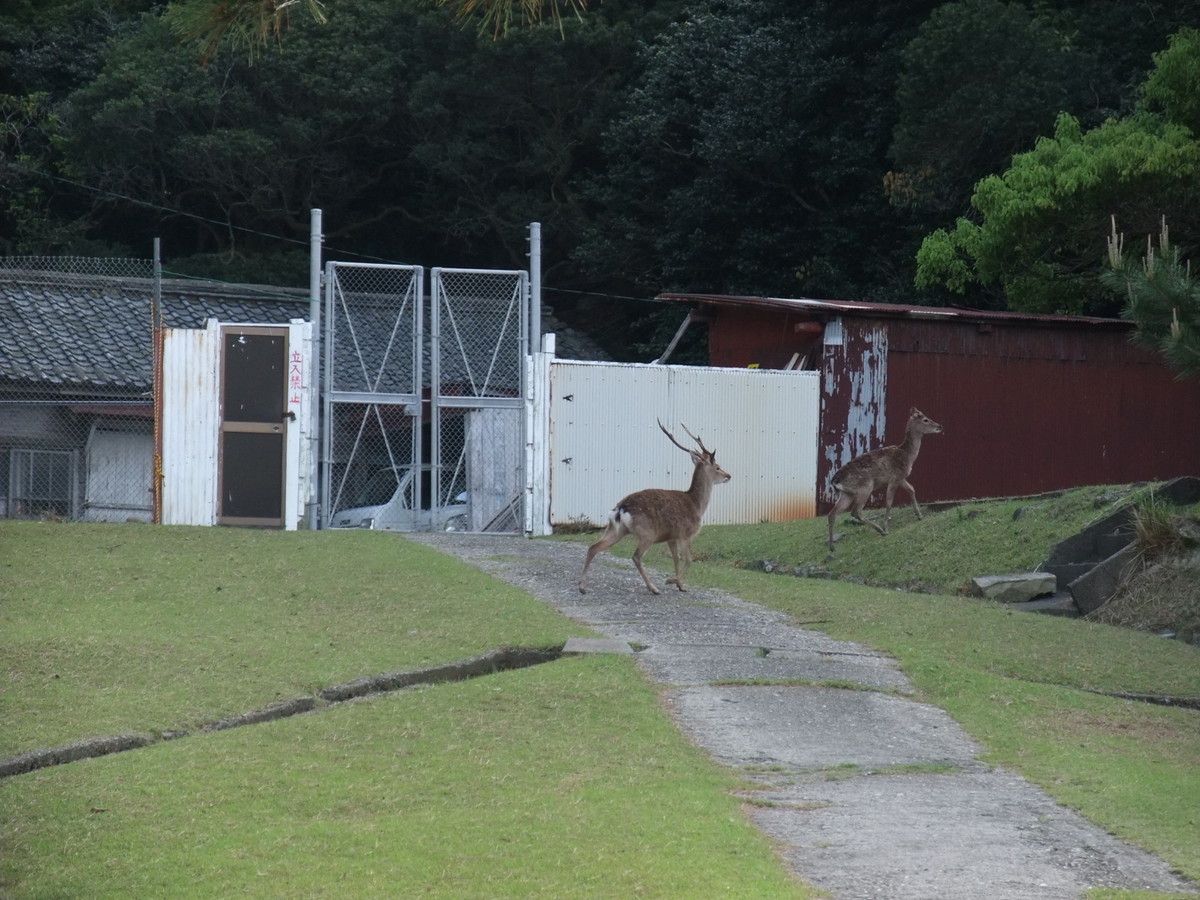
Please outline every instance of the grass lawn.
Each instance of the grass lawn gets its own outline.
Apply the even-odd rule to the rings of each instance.
[[[6,727],[0,731],[0,757],[96,735],[186,729],[351,679],[460,659],[505,646],[553,647],[584,631],[520,592],[426,548],[387,535],[368,532],[305,532],[0,522],[0,676],[5,679],[0,701]]]
[[[747,825],[734,793],[740,785],[679,736],[630,658],[575,658],[464,682],[376,696],[249,728],[206,734],[0,780],[0,896],[13,898],[167,896],[686,898],[817,896],[785,875],[766,839]],[[0,757],[95,735],[186,729],[355,678],[464,658],[504,646],[550,647],[584,632],[541,603],[435,551],[385,535],[0,522]],[[1053,544],[1130,497],[1127,488],[1096,488],[1040,500],[972,504],[918,520],[898,509],[888,538],[847,524],[833,560],[824,549],[825,521],[704,528],[688,583],[713,586],[788,613],[803,626],[869,644],[896,657],[924,699],[947,710],[984,746],[986,760],[1021,773],[1104,828],[1161,856],[1185,876],[1200,881],[1200,711],[1118,699],[1103,692],[1200,697],[1200,650],[1129,628],[1024,613],[955,594],[971,576],[1033,569]],[[786,572],[798,566],[834,577],[802,578],[759,571],[761,559]],[[1132,892],[1096,891],[1097,900],[1151,896]],[[661,546],[650,553],[650,565],[666,566]]]
[[[0,895],[6,898],[249,897],[803,898],[816,896],[785,873],[767,839],[747,823],[734,792],[743,785],[692,747],[673,725],[631,658],[573,658],[469,681],[379,695],[260,725],[157,743],[149,747],[0,780]],[[0,522],[0,708],[2,755],[115,732],[184,729],[359,677],[455,660],[504,646],[554,646],[583,631],[538,601],[433,551],[388,535]]]

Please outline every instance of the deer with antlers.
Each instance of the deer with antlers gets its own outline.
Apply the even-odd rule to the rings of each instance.
[[[650,546],[666,542],[673,557],[675,577],[667,580],[681,591],[687,591],[682,578],[691,562],[691,540],[700,530],[702,518],[709,503],[713,484],[729,482],[732,476],[717,464],[714,451],[708,450],[698,438],[683,424],[684,430],[700,449],[692,449],[681,444],[659,420],[658,426],[675,445],[689,454],[695,467],[690,487],[685,491],[662,489],[641,490],[624,497],[611,512],[605,529],[600,539],[588,549],[578,586],[580,593],[586,593],[586,581],[588,569],[596,555],[631,534],[637,539],[637,547],[632,558],[649,591],[657,596],[660,592],[644,568],[642,558]]]
[[[869,525],[882,535],[887,535],[894,495],[897,488],[901,487],[908,491],[918,519],[923,517],[913,486],[907,480],[920,449],[922,439],[925,434],[941,433],[943,428],[913,406],[908,420],[905,441],[897,446],[889,446],[870,451],[853,459],[837,471],[832,478],[832,486],[839,493],[829,516],[829,551],[834,552],[834,530],[837,516],[846,511],[858,523]],[[872,493],[879,488],[885,488],[885,511],[882,527],[861,517],[861,509]]]

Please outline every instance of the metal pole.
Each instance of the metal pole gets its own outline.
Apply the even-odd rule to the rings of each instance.
[[[541,281],[541,259],[542,255],[541,240],[541,226],[539,222],[534,222],[529,225],[530,245],[529,257],[530,261],[530,289],[531,299],[530,308],[530,352],[537,352],[541,347],[541,314],[542,304]]]
[[[152,523],[161,525],[164,485],[163,454],[164,372],[163,367],[164,331],[162,309],[162,284],[161,239],[157,236],[153,240],[153,280],[151,317],[152,331],[152,386],[153,424]]]
[[[525,450],[524,471],[526,480],[524,520],[521,524],[525,534],[541,534],[545,529],[534,522],[534,512],[543,513],[540,502],[542,495],[535,480],[539,476],[547,449],[544,444],[544,433],[537,418],[539,395],[543,393],[541,379],[533,375],[541,372],[541,367],[535,363],[541,359],[542,344],[541,321],[542,300],[541,283],[541,224],[533,221],[529,227],[529,290],[530,296],[528,358],[530,362],[525,370],[531,376],[524,388],[525,415],[521,418],[524,432],[522,443]]]
[[[321,412],[320,396],[322,347],[321,331],[322,216],[322,210],[314,207],[310,212],[310,314],[312,354],[308,364],[311,409],[310,416],[310,480],[306,518],[309,528],[314,530],[320,527],[318,502],[320,470],[319,459]]]

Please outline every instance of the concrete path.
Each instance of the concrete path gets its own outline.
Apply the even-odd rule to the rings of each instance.
[[[788,865],[798,877],[838,898],[883,898],[895,900],[1066,900],[1098,887],[1140,889],[1195,896],[1195,887],[1172,875],[1165,863],[1112,837],[1016,775],[982,764],[977,757],[979,748],[943,710],[912,700],[910,683],[892,661],[864,647],[793,626],[787,616],[716,591],[667,589],[657,598],[648,593],[630,562],[604,554],[592,564],[586,596],[575,588],[585,549],[578,544],[513,537],[448,533],[406,536],[455,556],[530,593],[604,636],[606,640],[577,642],[567,650],[633,650],[649,677],[663,686],[678,725],[716,760],[745,774],[761,788],[747,794],[749,814],[755,824],[776,840]],[[767,679],[810,682],[799,686],[736,684]]]

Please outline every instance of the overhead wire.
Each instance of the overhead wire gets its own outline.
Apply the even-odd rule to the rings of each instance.
[[[114,200],[118,200],[159,212],[285,243],[295,244],[308,249],[309,239],[294,238],[211,218],[94,186],[22,163],[9,160],[8,165],[23,172],[55,181]],[[612,293],[553,287],[543,283],[542,288],[544,292],[617,300],[643,302],[653,302],[653,298],[631,296]],[[395,265],[407,265],[408,263],[338,247],[325,245],[325,254],[334,253],[366,261]],[[201,280],[232,286],[236,284],[209,278],[202,279],[188,274],[164,270],[164,274],[180,279]]]

